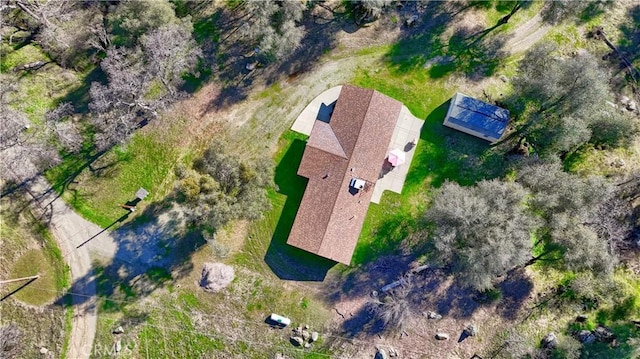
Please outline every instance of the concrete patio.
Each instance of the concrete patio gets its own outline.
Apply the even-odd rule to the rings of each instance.
[[[404,183],[414,155],[416,146],[419,139],[423,121],[412,115],[406,106],[403,106],[393,134],[388,151],[395,149],[399,149],[405,151],[405,163],[398,166],[392,169],[376,182],[371,202],[375,203],[379,203],[384,190],[388,190],[397,193],[401,193],[403,188]],[[410,144],[416,139],[415,145]]]
[[[309,136],[313,127],[313,125],[316,119],[326,122],[328,122],[330,114],[328,111],[330,111],[329,106],[336,102],[341,92],[342,86],[336,86],[325,91],[312,100],[299,115],[291,128],[294,131]]]

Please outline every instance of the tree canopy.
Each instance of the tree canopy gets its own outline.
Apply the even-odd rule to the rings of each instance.
[[[607,102],[613,98],[608,82],[608,77],[595,58],[586,51],[581,51],[577,55],[565,58],[558,51],[557,45],[546,42],[533,47],[519,63],[518,74],[513,80],[514,94],[510,100],[511,106],[522,118],[516,123],[517,133],[521,140],[525,139],[540,153],[544,155],[563,154],[574,150],[588,142],[600,144],[619,145],[627,143],[637,132],[637,126],[632,119],[612,108]]]
[[[300,23],[303,17],[303,13],[306,9],[304,2],[296,1],[282,1],[267,0],[263,1],[246,1],[242,3],[247,15],[245,22],[240,29],[241,36],[255,43],[259,52],[280,59],[288,57],[299,45],[305,33],[305,28]]]
[[[537,225],[536,221],[528,212],[526,206],[527,191],[517,183],[497,180],[484,180],[472,187],[463,187],[453,182],[445,182],[435,196],[432,204],[426,213],[426,218],[433,226],[432,237],[439,259],[446,263],[451,263],[455,271],[463,274],[462,281],[481,291],[492,287],[492,280],[516,266],[524,264],[530,257],[532,245],[531,233]]]
[[[542,230],[538,232],[539,240],[547,244],[545,250],[537,258],[559,255],[566,267],[575,270],[590,270],[597,273],[611,273],[616,262],[615,254],[606,238],[601,237],[590,225],[594,211],[611,199],[613,192],[612,186],[601,177],[593,176],[585,178],[563,171],[560,163],[556,162],[528,164],[518,171],[518,181],[531,191],[533,195],[530,206],[545,220],[545,225]]]
[[[241,161],[235,157],[225,152],[223,146],[215,141],[205,152],[202,158],[196,161],[194,170],[179,174],[182,178],[178,190],[185,200],[190,215],[195,225],[214,231],[220,228],[233,219],[259,219],[263,212],[270,208],[270,203],[266,196],[266,189],[273,186],[273,167],[270,161],[262,160],[249,163]]]
[[[156,118],[158,110],[165,107],[179,97],[179,87],[183,82],[182,75],[186,72],[193,70],[197,64],[201,51],[191,35],[193,25],[186,19],[181,22],[162,26],[142,36],[141,45],[130,48],[124,47],[112,47],[107,50],[107,55],[101,63],[101,67],[108,79],[107,84],[93,82],[90,89],[91,101],[89,108],[93,115],[93,124],[96,130],[95,141],[98,149],[105,149],[115,144],[125,142],[142,121],[146,121]]]

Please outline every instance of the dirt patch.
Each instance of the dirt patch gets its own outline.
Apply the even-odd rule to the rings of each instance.
[[[502,290],[502,296],[496,300],[463,286],[452,276],[442,269],[429,269],[411,277],[412,288],[407,298],[410,304],[411,315],[405,330],[399,333],[384,330],[374,314],[377,300],[381,300],[385,296],[380,287],[391,282],[401,273],[393,269],[403,266],[387,267],[389,263],[403,263],[401,258],[388,257],[346,276],[346,286],[353,280],[359,278],[351,288],[345,288],[345,281],[333,283],[340,285],[329,298],[333,309],[331,327],[337,338],[345,339],[349,338],[350,345],[342,349],[352,357],[371,357],[375,352],[375,347],[392,347],[398,350],[404,358],[446,358],[453,357],[468,358],[475,354],[482,354],[496,334],[507,328],[515,327],[521,319],[517,314],[535,298],[535,289],[526,272],[517,272],[508,274],[499,285]],[[464,327],[474,323],[479,330],[477,336],[469,337],[463,334]],[[442,341],[435,338],[435,333],[447,333],[451,339]],[[429,319],[428,312],[435,312],[442,316],[440,319]]]
[[[232,256],[241,250],[244,245],[244,241],[247,236],[249,226],[250,222],[246,220],[237,220],[223,229],[217,231],[216,236],[216,241],[229,250],[228,256]]]
[[[534,44],[542,39],[547,32],[551,29],[551,26],[543,23],[540,15],[536,14],[535,16],[517,28],[512,33],[512,37],[506,42],[505,48],[512,54],[523,52],[528,49]]]

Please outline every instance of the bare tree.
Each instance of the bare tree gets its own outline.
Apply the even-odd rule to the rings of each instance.
[[[14,110],[0,102],[0,123],[3,123],[0,127],[0,152],[14,146],[21,144],[25,141],[24,131],[30,127],[29,122],[24,114]]]
[[[109,81],[108,85],[104,85],[97,82],[92,83],[90,91],[91,101],[89,108],[93,115],[92,121],[97,132],[95,136],[95,143],[99,150],[105,149],[115,144],[125,142],[144,118],[157,116],[156,108],[143,98],[145,87],[148,82],[147,74],[144,72],[142,54],[139,49],[129,50],[122,48],[119,49],[109,49],[106,57],[101,64],[103,71],[107,74]]]
[[[175,96],[176,88],[182,83],[182,79],[181,75],[186,71],[195,68],[198,62],[198,58],[202,56],[202,52],[191,35],[192,29],[191,21],[186,20],[180,23],[167,25],[142,36],[141,41],[144,51],[147,70],[149,75],[159,79],[171,95]]]
[[[632,234],[633,228],[633,207],[630,202],[621,198],[619,192],[602,201],[600,204],[591,211],[583,224],[592,229],[598,236],[610,244],[612,252],[621,250],[628,249],[632,243],[629,240]]]
[[[358,1],[353,1],[351,4],[353,8],[354,15],[355,21],[357,25],[361,25],[367,22],[375,21],[379,18],[382,13],[383,8],[390,4],[393,1],[389,0],[362,0]]]
[[[27,22],[29,31],[33,34],[36,42],[57,62],[62,66],[69,67],[85,67],[88,63],[93,61],[89,50],[94,46],[91,45],[101,43],[100,34],[94,30],[101,27],[104,21],[102,11],[103,4],[99,2],[83,2],[64,0],[9,0],[9,4],[23,13],[31,20]],[[18,25],[19,18],[11,18],[11,24]]]
[[[83,138],[77,124],[74,123],[71,117],[74,113],[74,107],[70,103],[66,102],[61,104],[54,109],[48,112],[45,116],[46,125],[48,130],[64,149],[70,152],[75,153],[81,150],[83,143]]]
[[[0,120],[3,124],[0,128],[0,178],[17,183],[21,183],[31,178],[37,174],[42,170],[50,167],[58,163],[60,159],[56,150],[49,144],[47,136],[36,129],[32,129],[29,122],[24,114],[11,108],[0,102]]]
[[[95,142],[98,149],[102,150],[118,143],[124,143],[134,131],[143,123],[157,118],[159,110],[164,108],[181,96],[178,90],[184,73],[193,70],[197,64],[201,52],[191,35],[191,24],[188,19],[180,23],[163,26],[144,35],[141,40],[142,47],[128,48],[124,47],[108,49],[106,58],[101,62],[101,68],[108,76],[108,84],[92,83],[90,91],[92,101],[89,106],[93,116],[92,122],[96,130]],[[150,90],[156,82],[165,86],[166,93],[155,94]]]
[[[413,316],[413,312],[409,300],[409,296],[412,286],[410,282],[404,282],[407,283],[395,288],[382,298],[376,301],[375,315],[382,321],[385,329],[401,332],[409,326],[409,322]]]

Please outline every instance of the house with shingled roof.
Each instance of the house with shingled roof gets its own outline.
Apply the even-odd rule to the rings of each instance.
[[[332,114],[328,122],[315,120],[297,174],[309,179],[287,242],[290,245],[332,260],[349,265],[358,240],[375,185],[379,177],[386,158],[391,139],[402,108],[402,103],[373,90],[344,85],[337,100]]]

